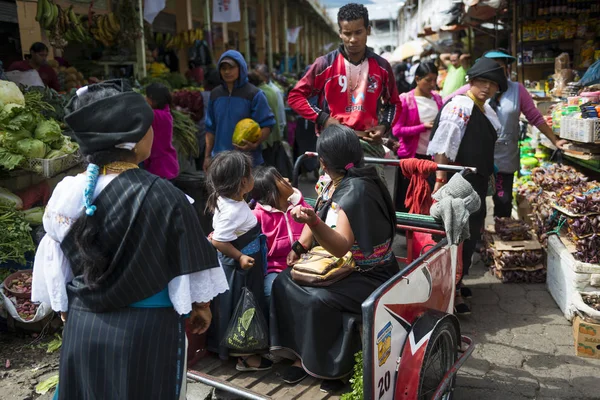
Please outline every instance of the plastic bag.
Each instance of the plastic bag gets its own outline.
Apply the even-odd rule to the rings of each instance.
[[[43,87],[45,86],[38,72],[34,69],[26,71],[11,71],[5,73],[6,77],[12,82],[21,84],[25,86],[38,86]]]
[[[251,354],[268,348],[268,331],[266,321],[262,311],[252,293],[245,286],[229,324],[224,338],[220,344],[237,352],[247,353]]]

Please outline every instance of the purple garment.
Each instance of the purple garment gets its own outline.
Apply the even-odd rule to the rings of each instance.
[[[398,119],[392,130],[395,137],[399,139],[400,146],[397,153],[398,157],[402,158],[414,158],[418,147],[419,139],[419,135],[427,130],[422,122],[421,123],[417,104],[415,98],[414,89],[409,92],[400,95],[401,111]],[[432,93],[433,98],[437,104],[440,110],[442,106],[442,99],[440,95],[436,93]]]
[[[531,96],[525,87],[520,83],[518,83],[519,87],[519,100],[520,110],[525,116],[529,123],[536,127],[540,127],[541,125],[546,123],[542,115],[535,105],[533,100]],[[448,102],[452,98],[457,95],[465,94],[469,89],[471,85],[467,84],[462,87],[450,95],[444,98],[444,103]]]
[[[173,119],[168,105],[162,110],[158,109],[154,109],[154,119],[152,125],[154,133],[154,139],[152,145],[150,157],[145,161],[144,166],[147,171],[168,180],[176,178],[179,173],[179,166],[177,158],[177,153],[172,144],[173,134]]]

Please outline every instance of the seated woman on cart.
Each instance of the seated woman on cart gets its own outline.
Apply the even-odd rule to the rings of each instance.
[[[332,125],[323,131],[317,142],[317,149],[321,166],[332,180],[319,194],[315,210],[299,206],[291,212],[295,220],[306,224],[299,241],[294,244],[293,250],[288,257],[288,263],[293,264],[317,242],[334,256],[340,257],[351,251],[357,267],[356,271],[341,280],[324,287],[301,286],[292,279],[289,269],[282,271],[273,283],[270,320],[272,353],[295,360],[293,365],[284,372],[282,378],[289,383],[297,383],[309,375],[324,379],[321,390],[327,392],[336,392],[345,385],[339,379],[351,374],[354,363],[354,353],[362,348],[358,327],[361,321],[361,304],[378,287],[398,272],[399,268],[392,250],[392,243],[395,233],[395,213],[391,197],[375,168],[364,164],[363,151],[358,137],[352,129],[343,125]]]

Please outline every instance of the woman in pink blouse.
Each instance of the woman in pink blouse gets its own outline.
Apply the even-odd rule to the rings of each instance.
[[[399,141],[399,146],[397,154],[400,159],[410,158],[431,159],[431,157],[426,155],[433,122],[442,106],[442,99],[435,91],[438,72],[434,64],[429,61],[418,65],[415,74],[415,88],[409,92],[400,95],[401,111],[397,122],[393,127],[393,134]],[[396,177],[395,207],[397,211],[407,212],[404,202],[410,179],[403,176],[399,170]]]
[[[536,107],[530,94],[522,84],[508,80],[508,90],[497,97],[490,99],[490,105],[496,112],[502,126],[497,139],[494,158],[495,164],[499,171],[496,178],[496,192],[493,197],[494,203],[494,216],[501,217],[510,217],[512,210],[512,190],[514,174],[520,167],[520,154],[518,148],[518,143],[520,131],[519,120],[521,112],[525,115],[529,123],[538,128],[556,146],[560,148],[565,142],[557,137],[546,123],[542,115]],[[509,66],[516,60],[503,49],[496,49],[485,53],[484,57],[493,59],[503,67],[507,76],[509,76]],[[443,100],[446,102],[457,95],[466,93],[469,88],[467,84]]]

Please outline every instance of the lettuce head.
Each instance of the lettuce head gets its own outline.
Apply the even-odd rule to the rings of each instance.
[[[47,152],[48,146],[43,142],[37,139],[28,138],[30,139],[22,139],[16,143],[16,152],[28,158],[28,159],[43,158]]]
[[[47,144],[50,144],[56,142],[62,142],[63,137],[61,128],[59,124],[53,119],[47,120],[41,120],[38,124],[34,132],[34,138],[42,141]]]
[[[12,103],[21,105],[25,105],[25,100],[23,94],[15,83],[8,81],[0,80],[0,107]]]

